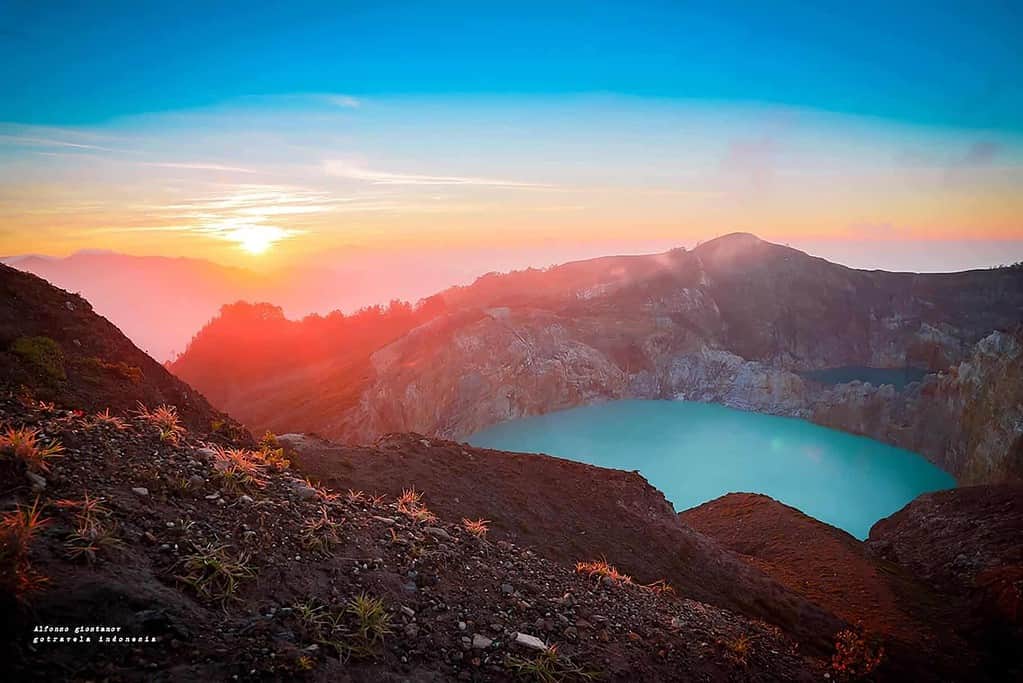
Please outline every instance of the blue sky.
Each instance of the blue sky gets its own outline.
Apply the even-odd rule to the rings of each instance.
[[[856,266],[935,270],[980,266],[1023,259],[1023,3],[888,3],[450,2],[54,2],[0,1],[0,254],[107,248],[139,254],[195,255],[250,267],[311,258],[328,249],[522,251],[521,266],[615,251],[639,252],[695,243],[729,231],[748,231]]]
[[[542,94],[601,92],[693,100],[759,102],[878,117],[917,124],[1018,131],[1023,124],[1023,4],[1017,2],[779,3],[588,2],[540,3],[360,2],[215,3],[203,2],[48,2],[5,0],[0,3],[0,121],[43,124],[91,124],[126,115],[200,107],[243,96],[312,93],[469,95],[501,93]]]

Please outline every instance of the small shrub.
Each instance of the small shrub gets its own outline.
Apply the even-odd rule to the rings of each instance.
[[[151,410],[139,401],[136,413],[158,429],[161,440],[177,445],[185,434],[186,430],[180,421],[176,407],[163,404]]]
[[[466,531],[479,538],[485,537],[489,530],[490,520],[481,519],[471,520],[464,518],[462,520],[462,524]]]
[[[49,466],[48,461],[53,458],[63,456],[63,446],[56,440],[45,446],[40,443],[38,430],[25,428],[16,429],[12,427],[0,434],[0,452],[24,462],[28,468],[34,471],[49,472]]]
[[[285,455],[285,450],[280,445],[275,435],[271,431],[266,431],[261,439],[259,443],[259,449],[255,452],[259,458],[263,460],[269,471],[278,473],[283,472],[290,466],[290,461]]]
[[[42,517],[38,497],[31,507],[18,506],[16,510],[6,513],[0,517],[0,591],[21,598],[27,593],[36,590],[46,583],[47,578],[33,569],[29,555],[32,541],[37,533],[52,520]]]
[[[67,376],[64,364],[64,356],[60,345],[53,339],[43,336],[19,337],[12,344],[11,351],[16,355],[37,374],[50,383],[56,383],[66,380]]]
[[[599,560],[587,562],[578,562],[576,565],[576,572],[600,579],[607,578],[619,584],[633,583],[631,577],[618,571],[614,566],[610,564],[603,558]]]
[[[514,656],[508,656],[505,662],[506,667],[519,676],[540,683],[560,683],[573,680],[580,681],[595,680],[598,676],[575,665],[566,657],[561,657],[556,645],[552,645],[543,652],[531,659]]]
[[[185,573],[176,577],[191,587],[201,599],[211,602],[219,602],[224,605],[233,598],[241,582],[256,575],[250,566],[248,554],[242,553],[236,556],[229,554],[226,545],[206,545],[196,549],[196,551],[183,559],[182,563]]]
[[[832,658],[832,669],[841,677],[848,679],[854,679],[863,678],[871,674],[882,662],[884,658],[884,648],[876,638],[868,636],[861,626],[857,625],[854,629],[846,629],[839,632],[836,636],[835,646],[836,650]]]
[[[111,363],[97,357],[91,357],[83,360],[79,365],[85,372],[88,379],[98,381],[104,376],[127,381],[137,385],[141,383],[143,378],[142,370],[136,366],[131,366],[122,361]]]

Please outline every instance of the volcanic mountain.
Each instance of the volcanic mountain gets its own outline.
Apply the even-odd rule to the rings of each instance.
[[[469,286],[449,289],[430,299],[428,306],[357,321],[316,317],[293,323],[272,307],[254,316],[228,311],[199,332],[171,369],[255,430],[312,431],[346,442],[367,442],[392,431],[461,439],[491,424],[588,403],[619,398],[660,398],[710,401],[756,411],[801,417],[917,450],[965,482],[1016,479],[1023,474],[1017,429],[1023,413],[1020,400],[993,401],[990,386],[1000,385],[999,395],[1021,398],[1023,349],[1017,327],[1023,319],[1023,268],[1005,268],[938,275],[855,270],[744,234],[730,234],[696,247],[647,256],[610,257],[570,263],[548,269],[485,275]],[[902,391],[854,382],[831,387],[810,380],[805,372],[845,366],[918,368],[931,374]],[[218,342],[227,336],[262,340],[239,353]]]

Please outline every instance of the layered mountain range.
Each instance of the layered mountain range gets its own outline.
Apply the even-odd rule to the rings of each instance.
[[[459,439],[498,422],[605,400],[635,398],[709,401],[760,412],[801,417],[919,451],[965,483],[1015,479],[1023,475],[1023,421],[1020,323],[1023,318],[1023,268],[1003,268],[944,274],[921,274],[855,270],[738,232],[697,246],[654,255],[600,258],[544,269],[485,275],[471,285],[449,289],[432,298],[431,312],[404,331],[393,327],[376,338],[379,346],[350,345],[342,338],[313,362],[278,362],[256,378],[242,371],[243,358],[210,348],[222,323],[215,319],[170,368],[212,398],[214,403],[256,429],[313,431],[343,441],[366,442],[386,433],[408,431]],[[848,366],[921,369],[931,374],[903,389],[853,381],[831,386],[809,379],[807,372]],[[262,340],[287,334],[297,360],[312,329],[308,321],[285,324],[254,317],[242,331]]]

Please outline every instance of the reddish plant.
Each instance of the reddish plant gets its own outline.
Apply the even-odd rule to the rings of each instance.
[[[485,537],[489,529],[490,520],[481,519],[473,520],[462,518],[462,524],[466,531],[479,538]]]
[[[20,597],[25,593],[37,589],[46,583],[47,579],[32,568],[29,556],[31,542],[40,529],[49,524],[51,520],[42,517],[38,497],[31,507],[20,506],[15,510],[0,516],[0,589]]]
[[[139,401],[136,413],[158,429],[161,440],[177,445],[187,431],[181,424],[176,407],[163,404],[151,410]]]
[[[631,577],[618,571],[614,566],[610,564],[603,557],[599,560],[586,562],[577,562],[576,567],[576,572],[599,578],[608,578],[617,583],[621,584],[633,582]]]
[[[48,459],[62,456],[64,449],[58,441],[54,441],[46,447],[40,443],[38,430],[25,428],[9,428],[0,435],[0,452],[4,452],[24,462],[30,470],[49,472]]]

